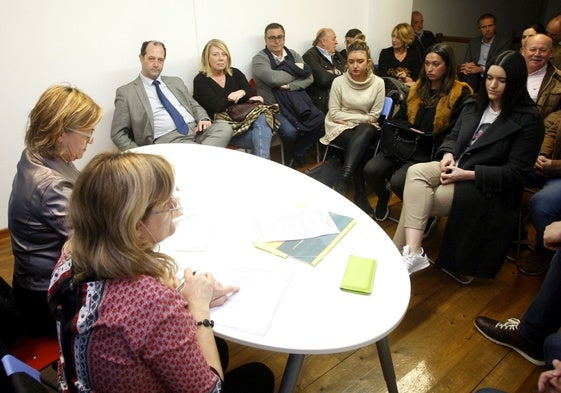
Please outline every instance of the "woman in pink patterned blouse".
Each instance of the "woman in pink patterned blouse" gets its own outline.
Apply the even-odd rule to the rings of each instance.
[[[172,258],[158,251],[158,243],[175,232],[173,218],[180,214],[181,207],[172,194],[175,188],[172,166],[162,157],[148,154],[108,152],[96,156],[85,168],[76,182],[70,203],[69,216],[75,234],[65,246],[53,273],[49,290],[49,303],[56,319],[61,352],[59,368],[59,390],[66,392],[273,392],[275,378],[264,364],[252,363],[227,373],[225,378],[210,319],[210,307],[223,304],[230,293],[236,292],[239,288],[230,286],[223,287],[208,273],[194,275],[188,268],[184,273],[185,283],[179,292],[176,276],[177,266]]]

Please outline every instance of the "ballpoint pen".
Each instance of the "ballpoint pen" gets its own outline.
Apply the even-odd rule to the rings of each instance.
[[[176,289],[177,291],[181,291],[181,290],[183,287],[185,283],[185,279],[183,278],[181,278],[180,281],[180,283]],[[196,270],[191,274],[195,275],[197,271]]]

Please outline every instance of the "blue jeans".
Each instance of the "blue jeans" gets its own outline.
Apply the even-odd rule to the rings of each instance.
[[[538,293],[523,317],[520,324],[520,332],[524,338],[535,344],[542,346],[547,337],[552,334],[557,332],[561,326],[561,314],[559,311],[561,307],[561,251],[556,251],[552,259],[551,264]]]
[[[279,130],[279,134],[287,151],[288,160],[294,158],[300,161],[304,160],[306,153],[311,149],[312,149],[317,142],[324,134],[324,127],[322,127],[318,130],[303,132],[298,131],[286,117],[280,113],[275,116],[280,123]]]
[[[264,114],[261,114],[252,124],[250,128],[243,134],[232,138],[230,144],[237,147],[252,150],[253,154],[266,159],[269,159],[270,153],[270,147],[272,136],[272,131],[267,122]]]
[[[542,187],[542,189],[532,196],[529,202],[531,219],[536,231],[536,247],[537,251],[547,252],[543,244],[543,234],[546,226],[553,222],[557,221],[561,219],[561,178],[549,178],[543,177],[532,172],[528,177],[526,184],[532,187]]]

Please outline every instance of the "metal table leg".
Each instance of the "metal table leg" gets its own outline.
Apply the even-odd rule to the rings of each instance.
[[[290,354],[287,361],[279,390],[279,393],[291,393],[295,390],[299,376],[300,372],[302,368],[305,355],[301,354]]]
[[[383,374],[389,393],[398,393],[396,378],[390,351],[389,344],[386,336],[384,338],[376,342],[379,358],[381,365]]]

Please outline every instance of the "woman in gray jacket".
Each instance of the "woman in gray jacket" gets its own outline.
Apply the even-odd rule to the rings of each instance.
[[[93,132],[102,115],[102,108],[88,96],[74,87],[62,85],[56,85],[47,89],[41,96],[29,116],[29,124],[25,137],[26,146],[18,163],[8,207],[8,227],[10,232],[14,259],[13,291],[14,301],[23,314],[31,335],[55,334],[55,324],[47,305],[47,294],[52,270],[59,258],[62,246],[67,239],[70,231],[66,221],[66,212],[72,188],[79,172],[72,162],[81,158],[89,145],[93,142]]]

